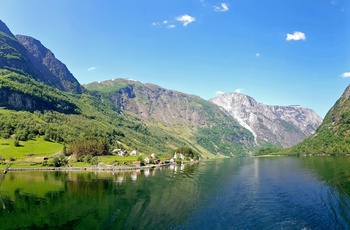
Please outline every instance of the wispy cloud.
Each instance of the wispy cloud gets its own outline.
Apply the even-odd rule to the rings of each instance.
[[[341,75],[342,78],[346,78],[350,77],[350,72],[345,72],[342,74]]]
[[[152,26],[156,26],[163,27],[171,29],[176,27],[173,23],[168,21],[169,20],[164,20],[161,22],[154,22],[153,21]]]
[[[234,91],[237,93],[241,93],[244,89],[243,88],[239,88]]]
[[[96,67],[90,67],[86,70],[89,71],[97,70],[96,69]]]
[[[220,6],[216,6],[212,7],[214,8],[214,11],[219,12],[225,12],[229,10],[229,5],[226,3],[221,3],[221,4]]]
[[[291,40],[297,41],[301,40],[305,41],[306,40],[306,36],[305,33],[297,31],[296,31],[292,34],[287,33],[286,40],[289,41],[293,41]]]
[[[182,25],[185,26],[186,26],[191,23],[195,21],[196,20],[195,17],[189,16],[191,15],[183,14],[185,15],[181,15],[176,18],[176,20],[184,24]]]
[[[221,91],[218,91],[214,94],[219,95],[221,95],[225,93]]]

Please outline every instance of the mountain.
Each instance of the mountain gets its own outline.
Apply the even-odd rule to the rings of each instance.
[[[248,152],[252,152],[255,147],[253,137],[250,132],[241,126],[217,106],[197,96],[185,94],[150,84],[143,84],[139,82],[122,79],[90,84],[82,88],[78,82],[63,63],[56,59],[53,53],[42,45],[40,41],[28,36],[20,35],[14,36],[2,21],[0,27],[0,134],[2,138],[14,137],[23,141],[39,136],[44,136],[46,140],[50,140],[62,143],[77,143],[84,147],[84,142],[78,141],[85,140],[91,143],[107,143],[113,148],[124,148],[128,150],[135,149],[144,153],[149,153],[153,152],[164,155],[172,154],[178,147],[189,147],[203,156],[224,155],[244,155]]]
[[[300,106],[275,106],[262,104],[255,101],[252,97],[239,93],[227,93],[209,100],[219,106],[220,106],[243,126],[253,134],[255,142],[260,146],[271,144],[281,147],[290,147],[302,141],[306,138],[314,133],[322,120],[315,112],[310,109],[304,108]]]
[[[55,58],[54,54],[51,51],[41,44],[41,42],[29,36],[19,35],[15,35],[20,44],[24,46],[27,50],[27,54],[30,60],[35,66],[43,75],[45,79],[44,82],[50,82],[54,86],[62,90],[67,92],[78,93],[82,93],[82,89],[79,82],[77,80],[71,73],[66,66],[62,62]]]
[[[342,154],[350,154],[350,85],[348,85],[341,97],[337,100],[333,107],[329,110],[320,126],[318,128],[315,134],[314,134],[301,143],[286,151],[286,153],[291,154],[329,154],[333,155]]]
[[[57,88],[63,91],[75,93],[81,93],[81,87],[79,83],[69,71],[65,65],[55,58],[54,54],[46,48],[37,40],[28,36],[18,35],[14,36],[6,25],[6,24],[0,21],[0,69],[5,69],[19,74],[31,76],[31,78],[53,87]]]
[[[34,64],[31,59],[31,55],[28,51],[11,32],[5,24],[0,20],[0,89],[0,106],[13,109],[33,111],[37,110],[41,111],[46,110],[53,110],[61,112],[73,113],[77,113],[79,109],[63,94],[62,88],[58,85],[60,82],[57,77],[52,74],[40,71],[40,69],[45,69],[38,64]]]
[[[120,114],[127,114],[138,119],[149,127],[153,128],[155,133],[162,132],[175,136],[184,142],[199,150],[210,153],[226,155],[236,154],[242,155],[254,149],[253,137],[250,132],[241,126],[227,114],[220,109],[220,107],[197,96],[183,93],[167,89],[148,83],[144,84],[137,81],[124,79],[117,79],[108,81],[91,83],[83,86],[87,89],[101,93],[101,99],[105,104],[108,100]]]

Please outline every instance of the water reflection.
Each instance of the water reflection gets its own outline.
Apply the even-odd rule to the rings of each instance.
[[[2,184],[0,196],[4,209],[0,209],[0,217],[1,229],[73,229],[229,229],[281,229],[285,228],[296,229],[310,229],[349,228],[349,183],[350,173],[348,168],[349,160],[329,160],[313,158],[236,158],[211,161],[190,165],[178,165],[167,168],[148,169],[131,172],[9,172]]]

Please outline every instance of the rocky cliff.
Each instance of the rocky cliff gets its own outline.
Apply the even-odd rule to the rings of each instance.
[[[38,70],[43,74],[44,82],[48,82],[52,85],[64,91],[81,94],[82,90],[80,85],[77,80],[68,69],[65,64],[58,60],[55,56],[51,51],[41,44],[41,42],[29,36],[20,35],[16,35],[16,37],[20,43],[26,48],[28,57]]]
[[[318,116],[315,112],[310,109],[304,108],[300,106],[277,106],[267,105],[256,102],[253,98],[243,94],[237,93],[226,93],[210,100],[212,102],[220,106],[243,126],[251,132],[254,136],[255,142],[260,146],[269,143],[283,147],[290,147],[302,141],[309,136],[314,133],[322,121],[322,118]]]
[[[243,154],[250,151],[254,148],[253,136],[226,113],[221,110],[220,107],[197,96],[183,93],[167,89],[148,83],[144,84],[136,81],[124,79],[116,79],[108,81],[91,83],[83,86],[89,89],[104,92],[105,96],[100,100],[110,100],[118,112],[130,114],[150,126],[156,126],[177,135],[182,139],[198,144],[211,153],[220,153],[225,155],[236,154]]]
[[[81,93],[81,87],[79,83],[69,71],[63,63],[56,59],[53,53],[42,45],[38,40],[27,36],[20,35],[14,36],[6,25],[0,19],[0,69],[6,69],[21,74],[26,75],[49,86],[57,88],[63,91],[75,93]]]

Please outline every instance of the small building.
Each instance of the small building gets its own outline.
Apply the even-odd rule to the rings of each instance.
[[[185,159],[185,156],[181,153],[180,152],[179,157],[182,161],[183,160]]]
[[[136,150],[132,150],[129,155],[132,156],[136,156],[137,155],[137,151]]]
[[[116,154],[120,156],[125,156],[126,155],[126,151],[124,151],[121,149],[115,149],[111,152],[114,154]]]
[[[151,156],[151,158],[155,158],[155,153],[152,153]]]
[[[141,161],[137,161],[133,162],[133,165],[136,167],[141,167]]]
[[[147,156],[144,160],[145,163],[149,164],[150,162],[150,158],[148,157]]]

